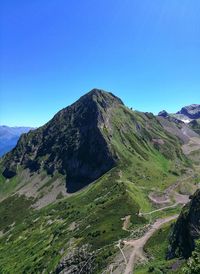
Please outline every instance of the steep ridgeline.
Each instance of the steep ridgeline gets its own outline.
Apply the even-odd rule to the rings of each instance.
[[[193,105],[186,106],[182,108],[178,113],[177,111],[177,114],[181,114],[189,118],[190,119],[199,119],[200,117],[200,105],[198,104],[191,104]]]
[[[143,161],[146,172],[143,176],[151,177],[152,166],[146,164],[149,163],[155,163],[155,171],[161,172],[159,164],[161,154],[164,161],[174,161],[174,167],[177,171],[177,166],[182,164],[185,159],[182,153],[180,143],[178,139],[164,129],[157,118],[152,113],[146,113],[134,112],[125,107],[120,99],[110,93],[95,89],[82,97],[75,103],[59,112],[45,125],[27,134],[22,135],[15,149],[4,157],[1,165],[3,168],[3,176],[6,178],[11,178],[15,176],[23,169],[28,169],[33,173],[40,173],[44,171],[53,176],[56,172],[66,176],[67,188],[67,192],[73,192],[78,190],[97,179],[103,174],[118,164],[129,165],[136,169],[136,163]]]
[[[183,174],[188,166],[188,162],[182,151],[181,146],[183,142],[179,135],[165,129],[174,125],[170,120],[163,127],[162,120],[150,113],[144,113],[130,110],[117,97],[110,93],[95,89],[82,97],[72,105],[62,110],[50,121],[42,127],[22,136],[15,148],[1,159],[0,168],[2,172],[0,176],[0,249],[0,273],[79,273],[96,274],[103,273],[111,261],[115,262],[116,256],[121,253],[117,244],[119,240],[144,230],[144,225],[150,222],[138,212],[146,212],[154,209],[148,197],[152,189],[161,192],[178,180],[179,175]],[[128,216],[129,223],[124,230],[124,223]],[[74,192],[83,189],[71,196],[65,191]],[[118,264],[123,265],[123,259]],[[113,272],[110,268],[107,272]]]
[[[158,116],[170,119],[174,119],[174,121],[179,120],[177,121],[181,121],[187,124],[191,122],[191,121],[195,121],[199,119],[200,119],[200,105],[198,104],[191,104],[193,105],[186,106],[181,109],[181,110],[174,114],[171,114],[164,110],[158,113]]]
[[[170,238],[170,246],[168,254],[168,258],[180,257],[187,258],[191,256],[192,252],[195,248],[195,240],[199,238],[200,238],[200,190],[198,190],[191,198],[191,200],[183,209],[173,229],[172,234]]]
[[[101,132],[103,125],[105,125],[108,113],[109,112],[123,104],[121,100],[111,94],[100,91],[94,90],[82,97],[75,103],[57,113],[52,120],[42,127],[22,136],[19,141],[15,149],[4,158],[3,165],[5,168],[3,174],[6,178],[10,178],[16,175],[17,171],[17,166],[20,165],[25,168],[29,168],[31,172],[46,170],[47,174],[53,174],[57,171],[62,174],[67,176],[67,187],[69,192],[75,191],[99,177],[115,165],[117,157],[111,150],[111,148]]]
[[[197,120],[193,120],[193,121],[187,124],[180,120],[175,117],[165,113],[164,111],[163,111],[158,114],[158,119],[164,128],[164,129],[170,133],[174,136],[176,136],[180,141],[181,139],[182,144],[188,143],[192,137],[193,139],[194,137],[199,138],[198,133],[194,130],[196,124],[196,129],[198,129],[198,125]],[[192,122],[193,124],[195,126],[192,126]]]
[[[193,120],[189,123],[189,127],[198,134],[200,135],[200,117],[199,119]]]

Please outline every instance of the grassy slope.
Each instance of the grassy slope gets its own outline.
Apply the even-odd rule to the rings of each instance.
[[[24,196],[20,196],[14,195],[15,196],[11,196],[0,203],[0,230],[4,231],[9,230],[9,226],[17,225],[18,224],[32,211],[30,208],[31,204],[33,203],[33,199],[28,199]]]
[[[133,224],[138,226],[144,224],[145,220],[136,216],[139,209],[138,206],[126,191],[124,183],[116,182],[118,179],[118,170],[113,170],[96,183],[77,195],[63,200],[45,208],[39,211],[32,212],[18,225],[10,228],[6,235],[0,239],[0,273],[40,273],[45,268],[47,273],[55,268],[61,258],[60,250],[64,249],[67,253],[70,239],[75,239],[71,243],[72,246],[80,246],[86,243],[90,245],[88,248],[90,251],[99,249],[95,256],[95,264],[99,270],[106,265],[106,258],[116,251],[112,244],[120,238],[127,236],[128,232],[122,230],[122,222],[121,218],[127,215],[131,215]],[[78,227],[70,232],[70,226],[74,221]]]
[[[18,176],[11,178],[13,179],[7,180],[5,178],[5,176],[4,178],[0,169],[0,199],[1,199],[7,196],[12,193],[16,189],[19,184],[19,178]]]
[[[61,259],[73,248],[85,246],[88,254],[95,251],[93,263],[94,267],[93,273],[97,273],[106,266],[111,257],[116,251],[114,244],[119,239],[128,236],[129,232],[122,230],[123,217],[131,214],[131,227],[143,226],[146,220],[136,215],[140,209],[146,212],[152,210],[152,206],[147,198],[148,194],[152,189],[163,190],[177,179],[177,175],[181,173],[182,165],[186,161],[180,152],[180,146],[177,140],[166,133],[162,128],[153,115],[133,112],[124,107],[120,107],[112,115],[112,130],[104,128],[103,133],[107,139],[112,134],[111,142],[112,146],[121,159],[117,167],[110,171],[93,184],[81,192],[38,211],[27,209],[24,220],[16,213],[16,218],[22,221],[11,228],[0,240],[0,273],[39,273],[46,268],[46,274],[55,269]],[[156,149],[150,141],[155,138],[164,140],[165,145],[159,145]],[[12,224],[16,220],[10,219],[1,229],[8,230],[8,224]],[[2,208],[2,216],[9,209]],[[73,225],[77,228],[72,229]]]

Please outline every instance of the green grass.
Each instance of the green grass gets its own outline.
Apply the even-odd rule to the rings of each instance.
[[[20,180],[18,176],[11,178],[13,179],[7,179],[7,180],[2,176],[4,175],[0,174],[0,198],[2,198],[12,193],[16,188],[19,185],[20,181]]]
[[[15,224],[16,225],[23,221],[26,216],[31,213],[32,210],[30,208],[33,202],[33,199],[28,199],[24,196],[13,195],[15,196],[11,196],[4,200],[0,203],[0,230],[4,232],[10,228],[8,227]]]
[[[126,181],[126,180],[149,189],[154,188],[162,190],[174,182],[175,182],[180,172],[184,165],[188,164],[181,152],[180,144],[177,139],[165,132],[154,116],[138,112],[133,112],[128,109],[123,107],[119,108],[114,111],[112,121],[112,125],[113,129],[111,141],[113,150],[116,151],[120,158],[119,168],[124,171],[122,180]],[[163,140],[164,144],[156,148],[151,141],[159,138]]]
[[[126,190],[126,185],[122,183],[118,182],[118,170],[114,169],[95,183],[83,191],[71,197],[60,200],[53,205],[48,206],[41,210],[29,212],[21,223],[17,223],[5,236],[0,239],[0,273],[40,273],[46,268],[45,274],[54,270],[62,256],[60,252],[63,248],[65,253],[69,250],[69,246],[77,248],[86,245],[89,252],[95,251],[95,258],[94,265],[98,265],[98,271],[106,265],[112,255],[116,252],[114,244],[120,238],[126,237],[129,233],[122,229],[123,222],[121,218],[131,214],[132,218],[131,221],[133,226],[143,226],[146,219],[136,216],[139,209],[137,204],[132,197]],[[74,222],[78,225],[76,229],[70,231],[70,225]],[[98,273],[96,269],[94,273]]]
[[[148,212],[152,210],[153,210],[152,205],[149,200],[148,197],[148,192],[145,192],[145,190],[138,187],[137,185],[130,182],[126,182],[127,188],[127,192],[128,190],[129,194],[135,201],[138,205],[140,209],[140,211],[144,212]]]

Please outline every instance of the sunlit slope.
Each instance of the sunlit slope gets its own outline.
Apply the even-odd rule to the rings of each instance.
[[[62,110],[50,121],[42,127],[22,136],[14,150],[6,155],[1,161],[1,168],[3,177],[1,179],[2,185],[7,178],[7,185],[11,184],[13,187],[6,187],[10,192],[22,186],[21,180],[16,179],[24,170],[28,170],[27,183],[31,183],[31,177],[37,174],[46,174],[53,177],[58,173],[65,178],[67,192],[75,192],[97,179],[113,167],[120,166],[124,171],[127,170],[127,176],[132,182],[137,181],[148,182],[162,185],[170,173],[175,175],[179,174],[186,163],[186,160],[182,153],[180,141],[171,134],[166,131],[155,116],[150,113],[135,112],[127,108],[120,99],[109,93],[95,89],[82,97],[72,105]],[[38,187],[42,180],[38,178]],[[40,191],[38,191],[38,195],[33,196],[38,198]],[[26,180],[22,183],[26,185]]]
[[[0,241],[0,273],[7,273],[47,273],[52,272],[59,273],[65,269],[79,273],[84,269],[83,273],[99,273],[119,250],[116,246],[118,240],[128,236],[130,232],[123,229],[123,221],[126,216],[130,216],[130,226],[133,230],[143,226],[148,221],[143,217],[139,216],[139,211],[146,212],[152,208],[148,195],[152,190],[162,190],[176,181],[190,164],[183,154],[181,148],[181,141],[164,129],[157,117],[150,113],[143,113],[130,110],[122,103],[120,99],[109,93],[99,90],[93,90],[71,106],[61,111],[48,123],[43,127],[21,137],[16,148],[10,153],[5,156],[1,162],[0,192],[2,201],[0,205],[0,229],[2,233]],[[70,197],[65,197],[57,191],[61,185],[69,192],[74,193]],[[48,201],[41,206],[36,206],[44,200]],[[46,200],[50,196],[55,199]]]

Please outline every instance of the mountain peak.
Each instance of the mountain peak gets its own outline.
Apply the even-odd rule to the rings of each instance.
[[[123,104],[121,100],[112,94],[98,89],[93,89],[78,100],[73,104],[61,110],[44,126],[21,137],[15,149],[10,153],[5,156],[4,161],[5,168],[3,174],[6,178],[10,178],[16,175],[17,171],[17,165],[19,164],[33,172],[38,172],[44,169],[48,174],[52,175],[57,172],[67,176],[67,188],[68,192],[73,192],[78,190],[98,178],[103,174],[115,166],[117,157],[111,148],[110,144],[104,135],[103,129],[107,126],[109,129],[109,118],[114,109],[118,109]]]
[[[168,112],[165,110],[163,110],[159,112],[158,115],[159,116],[164,117],[165,118],[169,116]]]
[[[85,101],[89,102],[89,100],[91,100],[103,106],[107,106],[111,105],[116,104],[124,105],[121,99],[116,96],[113,93],[100,89],[95,88],[93,89],[81,97],[80,98],[79,100],[74,103],[75,105],[78,101],[82,101],[81,102]]]
[[[199,119],[200,117],[200,105],[198,104],[191,104],[191,105],[183,107],[179,112],[176,113],[178,114],[182,114],[186,116],[191,119]]]

